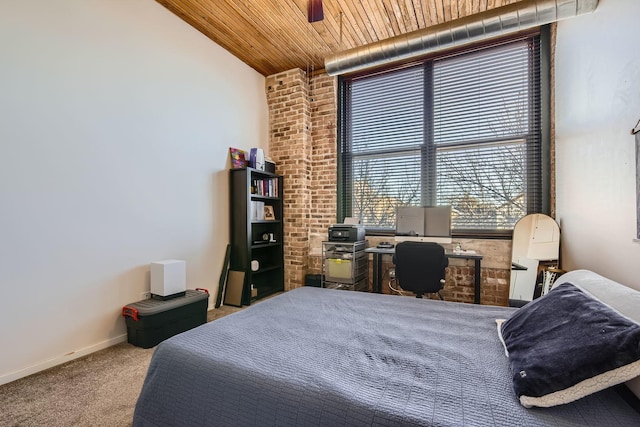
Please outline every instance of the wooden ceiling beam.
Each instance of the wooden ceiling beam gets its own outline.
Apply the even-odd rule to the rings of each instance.
[[[340,43],[340,14],[343,10],[342,4],[336,1],[329,1],[325,0],[327,3],[326,8],[330,13],[329,19],[331,23],[333,23],[337,36],[337,42],[334,49],[333,49],[328,53],[333,53],[337,51],[361,46],[366,43],[362,37],[363,31],[356,23],[349,19],[345,20],[344,17],[349,16],[348,12],[343,14],[343,20],[342,43]]]
[[[352,2],[348,2],[342,6],[344,6],[344,11],[345,15],[348,19],[347,20],[351,22],[361,30],[364,35],[363,40],[367,41],[362,45],[378,41],[377,35],[371,20],[369,20],[365,10],[361,7],[359,7]]]
[[[367,11],[367,15],[374,25],[375,30],[377,35],[377,41],[382,40],[395,36],[391,27],[391,23],[389,18],[386,14],[382,0],[370,0],[369,3],[373,3],[374,7],[370,7]]]
[[[365,45],[454,20],[523,0],[323,0],[324,20],[311,24],[307,23],[307,10],[308,0],[155,0],[174,14],[265,76],[295,68],[310,70],[324,68],[324,59],[328,54]]]
[[[407,32],[401,15],[397,9],[397,0],[394,0],[393,3],[389,0],[381,0],[382,5],[384,14],[388,19],[388,21],[392,30],[393,36],[397,36],[403,34]]]
[[[171,11],[179,16],[186,16],[185,21],[201,32],[215,42],[229,51],[241,60],[251,66],[259,72],[265,71],[261,69],[260,70],[251,63],[251,57],[255,61],[260,62],[267,58],[266,51],[259,45],[253,45],[244,36],[237,34],[235,30],[219,17],[215,18],[220,21],[210,22],[211,18],[209,13],[201,8],[195,1],[169,0],[157,0]]]
[[[303,52],[306,46],[302,45],[300,38],[293,37],[281,28],[274,24],[272,19],[267,10],[261,10],[257,8],[252,9],[253,5],[249,2],[235,1],[228,3],[228,7],[222,7],[221,2],[209,0],[192,0],[202,5],[211,15],[223,17],[225,21],[225,26],[235,33],[234,28],[242,28],[242,37],[248,39],[252,46],[259,46],[267,52],[271,50],[279,51],[281,60],[275,64],[285,65],[290,64],[292,69],[300,62],[293,60]],[[265,30],[275,36],[265,39],[264,34]],[[256,2],[257,7],[263,3]]]
[[[218,44],[227,49],[245,63],[249,64],[248,59],[248,55],[255,55],[259,58],[261,55],[259,48],[248,43],[245,38],[235,35],[231,29],[227,27],[226,31],[220,31],[216,29],[225,25],[217,22],[215,26],[210,22],[206,12],[200,9],[191,2],[186,2],[171,0],[157,0],[171,11],[184,19],[188,23]],[[235,46],[233,51],[227,46]]]
[[[412,0],[406,2],[411,4],[413,8],[416,18],[417,24],[417,28],[420,29],[426,28],[429,25],[427,17],[425,13],[426,5],[423,8],[423,1],[419,0]]]

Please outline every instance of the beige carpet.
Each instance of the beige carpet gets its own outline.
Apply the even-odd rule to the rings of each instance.
[[[126,343],[122,343],[103,350],[16,381],[0,386],[0,426],[130,426],[135,405],[154,349],[142,349]],[[242,309],[234,307],[223,306],[208,313],[208,322]]]

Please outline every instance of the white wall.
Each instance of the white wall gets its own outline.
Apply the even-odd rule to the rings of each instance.
[[[127,339],[121,307],[139,299],[141,292],[149,289],[149,262],[170,258],[187,260],[187,288],[207,287],[214,298],[228,238],[228,146],[268,148],[268,114],[263,77],[152,0],[31,0],[0,3],[0,349],[0,384]]]
[[[636,232],[635,142],[629,131],[640,117],[640,57],[638,43],[640,39],[640,3],[636,0],[601,0],[596,12],[558,23],[555,67],[556,73],[555,97],[556,101],[557,191],[557,214],[562,230],[562,264],[565,269],[587,268],[640,290],[640,244],[633,241]]]

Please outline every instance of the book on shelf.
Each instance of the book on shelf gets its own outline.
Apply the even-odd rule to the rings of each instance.
[[[254,220],[264,220],[265,205],[264,202],[258,201],[251,201],[251,219]]]

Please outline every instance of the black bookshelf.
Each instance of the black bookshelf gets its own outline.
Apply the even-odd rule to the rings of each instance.
[[[245,272],[245,278],[242,296],[242,305],[249,305],[253,301],[284,290],[283,235],[283,176],[251,168],[230,169],[230,198],[231,250],[230,269]],[[269,219],[265,213],[268,209],[273,212],[273,219]],[[252,268],[252,261],[257,261],[257,269]]]

